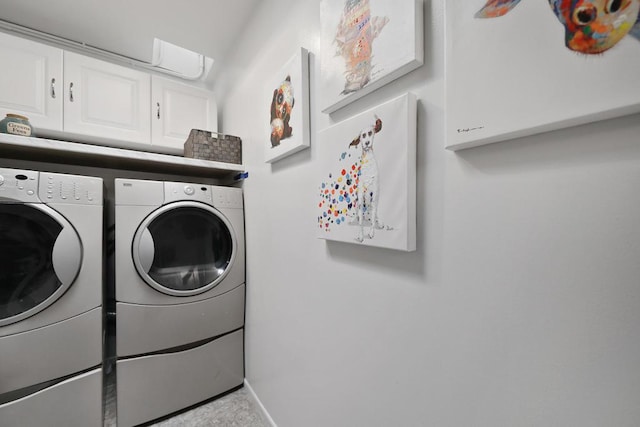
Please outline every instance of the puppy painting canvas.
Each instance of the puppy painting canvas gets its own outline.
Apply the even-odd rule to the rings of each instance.
[[[319,142],[321,177],[317,187],[317,231],[320,238],[345,242],[365,246],[373,246],[406,251],[415,251],[416,208],[415,203],[416,167],[415,163],[416,131],[416,97],[409,93],[335,125],[319,133]]]
[[[310,143],[309,116],[309,66],[308,51],[302,47],[294,56],[289,59],[267,84],[265,100],[269,99],[268,108],[268,127],[265,131],[265,161],[270,163],[308,147]]]
[[[471,147],[640,112],[640,85],[637,80],[640,69],[640,0],[589,0],[571,1],[549,0],[453,0],[446,2],[446,106],[447,148],[455,149]]]
[[[420,66],[423,61],[423,35],[422,0],[321,0],[321,83],[322,111],[326,113],[332,112]]]

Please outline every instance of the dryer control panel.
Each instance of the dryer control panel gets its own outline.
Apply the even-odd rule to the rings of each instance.
[[[212,201],[211,186],[209,185],[190,183],[164,182],[165,192],[164,199],[165,203],[182,200],[190,200],[203,202],[211,205]]]
[[[230,187],[212,186],[211,190],[213,197],[213,206],[220,208],[242,208],[243,204],[242,189],[240,188]]]

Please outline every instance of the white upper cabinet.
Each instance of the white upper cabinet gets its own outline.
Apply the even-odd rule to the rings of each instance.
[[[0,66],[0,120],[8,113],[14,113],[27,116],[34,129],[34,133],[44,129],[60,131],[63,126],[62,90],[63,60],[63,50],[3,33],[0,33],[0,55],[2,66]]]
[[[212,91],[115,64],[0,32],[0,120],[9,112],[29,117],[36,136],[60,138],[140,150],[180,154],[192,128],[217,132],[217,108],[214,95]]]
[[[190,86],[171,80],[153,75],[152,80],[152,135],[151,142],[152,146],[168,148],[172,152],[181,153],[191,129],[197,129],[213,131],[217,131],[217,108],[213,92],[196,87]]]
[[[149,144],[150,138],[150,75],[146,73],[65,51],[64,56],[64,130],[71,133],[124,141]]]

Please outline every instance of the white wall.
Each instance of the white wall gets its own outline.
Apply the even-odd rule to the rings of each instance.
[[[310,149],[271,165],[263,162],[263,146],[268,129],[268,105],[263,84],[300,45],[319,52],[319,1],[264,0],[238,46],[229,73],[216,90],[222,97],[222,130],[242,136],[249,178],[245,183],[248,294],[247,299],[246,376],[278,426],[636,426],[640,417],[640,172],[640,115],[632,116],[454,153],[443,149],[444,121],[444,0],[425,0],[426,66],[339,111],[333,118],[336,122],[409,90],[418,95],[418,251],[411,254],[316,240],[317,138]],[[312,134],[333,122],[319,110],[318,58],[312,57]]]

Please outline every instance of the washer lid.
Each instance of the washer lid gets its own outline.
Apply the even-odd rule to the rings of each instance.
[[[237,248],[235,233],[229,221],[217,210],[209,205],[192,201],[180,201],[163,206],[150,214],[140,225],[133,239],[132,255],[135,267],[142,279],[156,290],[169,295],[178,296],[190,296],[202,293],[216,286],[228,273],[235,259]]]
[[[34,315],[52,304],[65,293],[75,280],[80,270],[82,261],[82,247],[80,239],[74,228],[63,216],[44,204],[14,203],[0,203],[0,326],[14,323]]]

